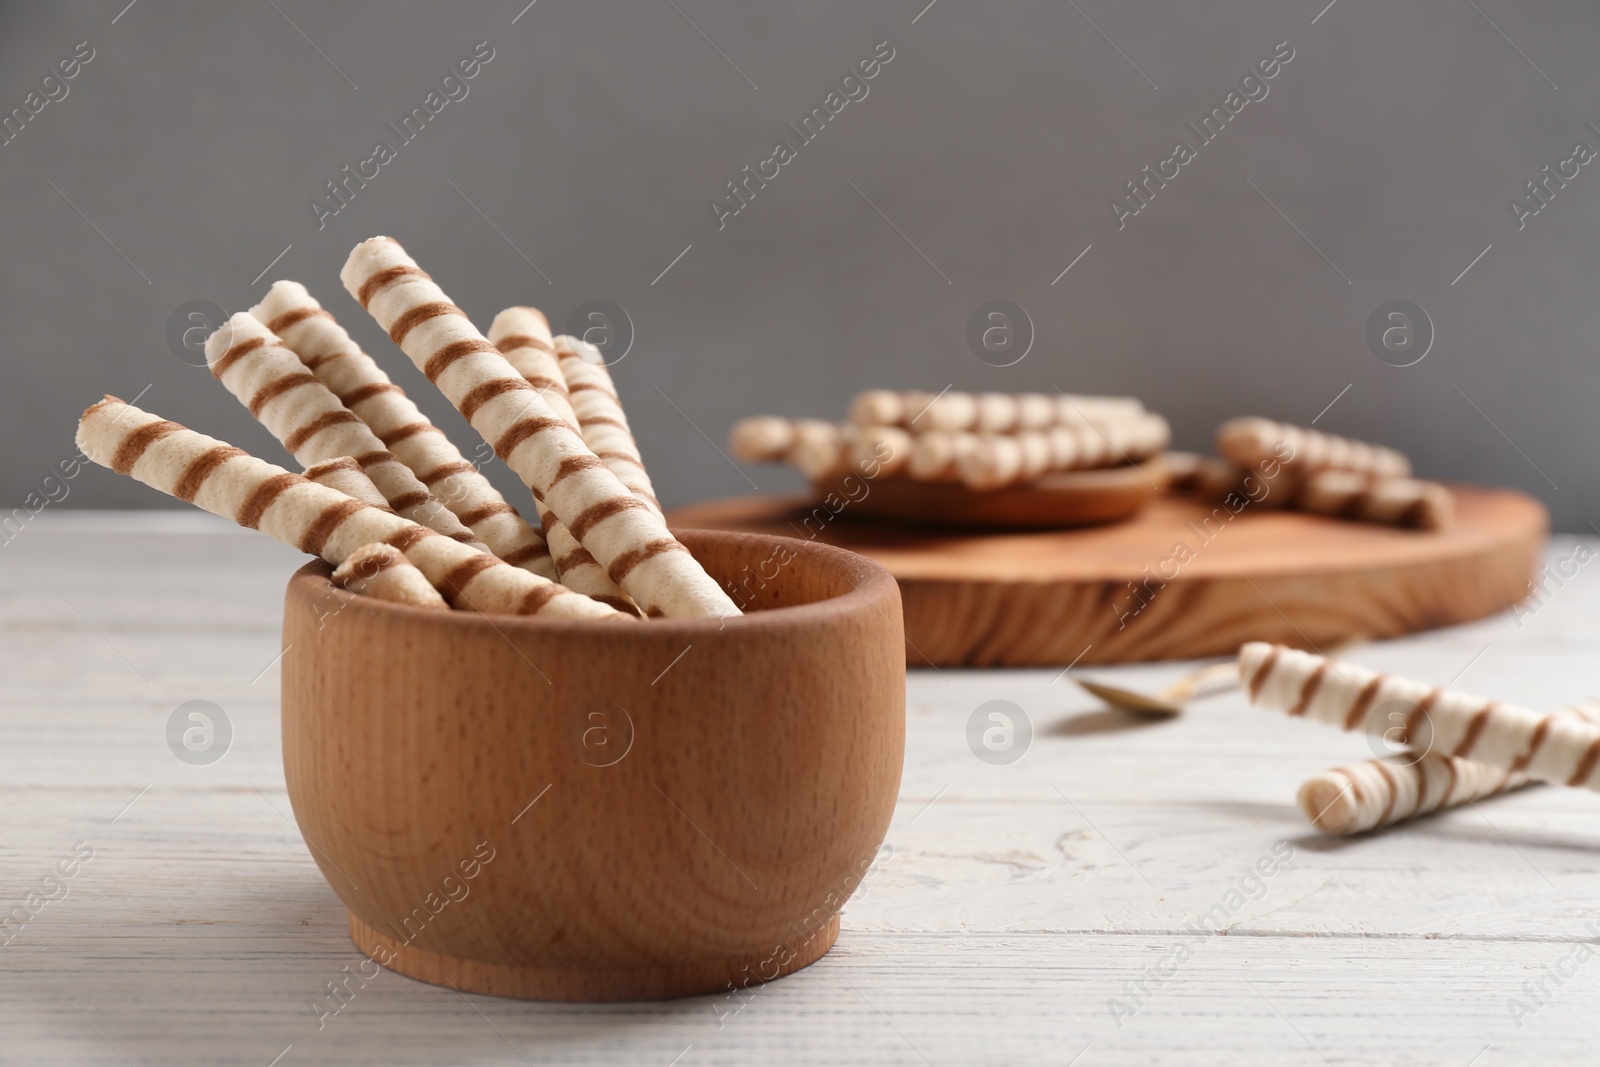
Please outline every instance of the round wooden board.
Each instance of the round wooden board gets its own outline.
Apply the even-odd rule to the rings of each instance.
[[[1447,532],[1417,532],[1249,506],[1238,512],[1180,496],[1161,495],[1134,518],[1115,525],[1056,531],[976,534],[852,520],[848,503],[837,515],[804,496],[739,498],[679,508],[668,516],[674,527],[748,530],[817,539],[867,555],[891,570],[902,586],[908,661],[913,665],[1014,667],[1129,662],[1232,654],[1246,640],[1264,640],[1305,648],[1359,636],[1382,638],[1469,621],[1510,607],[1525,597],[1547,535],[1548,515],[1541,503],[1516,491],[1454,486],[1457,520]]]
[[[1037,530],[1084,526],[1122,521],[1137,513],[1161,492],[1168,480],[1165,464],[1159,456],[1139,464],[1091,470],[1052,472],[1027,485],[979,493],[959,484],[927,483],[904,478],[886,478],[870,483],[855,474],[816,487],[819,503],[831,492],[840,500],[850,500],[851,517],[968,529],[1003,530]],[[861,495],[863,485],[871,486],[868,493]]]

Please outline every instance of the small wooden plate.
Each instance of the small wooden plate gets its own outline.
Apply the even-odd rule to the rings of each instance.
[[[1122,521],[1136,514],[1161,492],[1168,481],[1165,465],[1158,455],[1139,464],[1111,468],[1051,473],[1027,485],[980,493],[959,484],[918,482],[905,478],[866,479],[856,474],[816,486],[820,503],[833,493],[836,499],[851,501],[843,514],[852,518],[930,526],[996,530],[1032,530],[1070,528]]]

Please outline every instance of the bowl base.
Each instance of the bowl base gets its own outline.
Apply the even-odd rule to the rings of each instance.
[[[834,945],[839,932],[839,915],[834,915],[825,927],[798,946],[783,946],[792,956],[779,965],[771,949],[754,958],[696,962],[664,967],[605,970],[547,968],[501,964],[443,955],[388,937],[349,914],[351,940],[362,953],[398,973],[417,980],[465,991],[510,998],[572,1002],[604,1002],[654,1000],[729,992],[791,974],[822,958]]]

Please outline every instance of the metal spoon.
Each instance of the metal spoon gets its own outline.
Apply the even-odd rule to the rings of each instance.
[[[1199,696],[1219,692],[1238,684],[1238,665],[1233,659],[1194,670],[1151,695],[1074,677],[1080,686],[1114,708],[1149,717],[1170,717],[1180,713],[1185,703]],[[1343,654],[1365,643],[1366,636],[1354,636],[1327,650],[1329,656]]]
[[[1178,715],[1186,702],[1205,692],[1216,692],[1238,683],[1238,667],[1235,661],[1229,660],[1192,671],[1152,695],[1078,678],[1074,679],[1078,685],[1114,708],[1145,716],[1166,717]]]

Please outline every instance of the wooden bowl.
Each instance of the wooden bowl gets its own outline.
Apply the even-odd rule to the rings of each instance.
[[[680,539],[748,612],[733,619],[581,622],[424,610],[358,597],[332,586],[325,563],[307,564],[289,581],[285,610],[282,715],[286,779],[296,818],[319,868],[349,910],[352,939],[372,959],[413,978],[492,995],[570,1001],[653,999],[725,991],[788,974],[822,957],[837,937],[839,909],[866,874],[887,830],[898,794],[904,744],[904,652],[899,591],[888,571],[863,557],[826,545],[767,535],[682,531]]]

